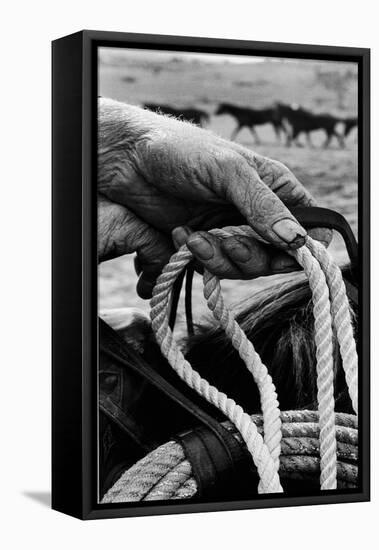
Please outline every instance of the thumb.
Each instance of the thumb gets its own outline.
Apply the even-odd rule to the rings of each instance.
[[[98,201],[98,253],[99,261],[103,261],[121,256],[126,254],[137,253],[139,268],[141,272],[137,286],[137,292],[142,299],[150,298],[156,279],[175,250],[172,241],[166,236],[144,222],[132,212],[123,206],[112,202],[100,195]]]

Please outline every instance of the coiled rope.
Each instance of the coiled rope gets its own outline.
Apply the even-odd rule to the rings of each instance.
[[[171,258],[156,283],[151,302],[152,327],[163,354],[177,374],[193,389],[212,404],[221,410],[237,429],[251,455],[259,477],[258,492],[263,493],[283,492],[279,477],[279,469],[283,467],[279,456],[283,450],[282,440],[283,430],[276,390],[268,370],[224,303],[219,280],[205,269],[203,277],[204,287],[203,291],[209,308],[251,373],[259,389],[262,412],[263,430],[258,429],[255,418],[250,416],[232,399],[211,385],[196,372],[185,358],[176,343],[169,325],[170,296],[175,281],[193,256],[184,244]],[[320,486],[324,491],[337,488],[337,450],[336,417],[334,409],[333,327],[336,332],[347,383],[354,410],[357,414],[358,402],[357,392],[358,364],[351,315],[341,272],[324,247],[307,236],[305,246],[291,253],[302,267],[308,279],[312,295],[315,329],[320,469]],[[255,236],[254,232],[247,226],[215,229],[210,232],[222,238],[234,235]],[[153,458],[159,462],[175,459],[170,453],[174,448],[176,457],[180,455],[177,444],[171,442],[163,451],[157,450]],[[188,465],[184,466],[183,459],[169,476],[181,480],[185,477],[189,486],[193,488],[193,482],[189,481]],[[144,468],[144,459],[127,472],[138,477],[139,468]]]
[[[198,489],[197,483],[193,476],[191,465],[187,459],[180,444],[174,441],[170,441],[153,451],[126,471],[109,490],[103,498],[102,503],[115,503],[135,501],[147,501],[177,499],[188,499],[196,496]],[[319,416],[317,411],[305,411],[288,411],[281,413],[282,433],[280,464],[280,472],[282,479],[295,480],[317,481],[320,467],[319,452]],[[337,474],[338,488],[353,488],[357,486],[358,474],[357,464],[358,458],[357,416],[336,412],[337,466]],[[263,430],[262,415],[254,415],[250,418],[256,425],[260,434]],[[241,436],[232,423],[226,422],[222,424],[240,441]]]

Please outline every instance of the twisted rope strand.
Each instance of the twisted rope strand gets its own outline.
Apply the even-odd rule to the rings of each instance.
[[[220,284],[217,278],[205,270],[204,273],[204,294],[209,308],[218,322],[232,342],[234,347],[237,351],[251,373],[258,387],[261,399],[261,405],[263,414],[264,432],[264,440],[274,461],[276,471],[279,467],[279,462],[281,435],[281,425],[279,405],[275,388],[267,369],[256,352],[253,345],[247,338],[245,334],[241,329],[231,313],[225,306],[222,298]],[[263,492],[263,487],[260,485],[260,491]]]
[[[317,394],[320,429],[320,464],[321,470],[320,481],[321,489],[328,490],[337,488],[337,458],[334,405],[334,389],[333,385],[334,379],[333,344],[332,324],[329,295],[325,277],[317,261],[306,247],[300,247],[294,254],[299,264],[303,267],[311,288],[315,323],[316,360],[317,380]]]
[[[144,500],[164,500],[171,499],[182,486],[186,482],[192,477],[192,468],[190,462],[184,457],[182,461],[174,468],[167,472],[167,473],[146,496]]]
[[[127,501],[139,501],[145,498],[145,497],[167,472],[176,467],[180,463],[175,442],[171,441],[154,450],[127,470],[116,483],[112,486],[104,497],[102,502],[107,503],[125,502],[125,494],[128,494]]]
[[[333,325],[335,329],[342,359],[342,364],[344,369],[349,393],[352,403],[354,412],[358,415],[358,359],[353,331],[352,318],[348,300],[346,293],[346,289],[340,269],[326,250],[319,242],[308,238],[306,245],[313,255],[318,261],[325,275],[327,283],[329,287],[332,311]]]

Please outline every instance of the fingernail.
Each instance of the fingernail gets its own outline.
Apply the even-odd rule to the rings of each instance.
[[[292,250],[299,248],[305,244],[305,237],[300,235],[298,235],[292,242],[288,244],[288,248]]]
[[[204,260],[208,260],[212,258],[214,254],[213,247],[204,237],[197,235],[190,237],[187,243],[188,247],[195,248],[194,252],[200,259]]]
[[[291,219],[283,219],[273,224],[272,229],[276,234],[279,237],[288,244],[290,248],[297,248],[305,243],[305,238],[307,234],[306,230],[300,226],[297,222]]]
[[[185,244],[188,238],[191,234],[191,230],[188,227],[184,226],[181,226],[174,228],[172,232],[172,236],[174,244],[177,249],[181,247],[184,243]]]
[[[184,235],[187,237],[189,237],[190,236],[192,232],[191,231],[188,227],[184,226],[180,226],[174,229],[176,230],[173,231],[180,233],[178,234]]]

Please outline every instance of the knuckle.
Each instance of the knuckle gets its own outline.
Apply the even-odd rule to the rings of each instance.
[[[258,220],[270,220],[273,216],[277,214],[278,210],[280,211],[282,205],[280,201],[275,194],[270,191],[268,187],[262,186],[257,186],[255,191],[254,204],[253,216]]]

